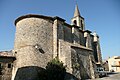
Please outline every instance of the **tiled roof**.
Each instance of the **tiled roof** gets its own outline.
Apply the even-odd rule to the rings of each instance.
[[[12,52],[13,51],[1,51],[0,53],[0,57],[15,57]]]

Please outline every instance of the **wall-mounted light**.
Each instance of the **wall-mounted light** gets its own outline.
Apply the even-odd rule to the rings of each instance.
[[[40,51],[41,53],[45,53],[41,46],[38,44],[37,43],[34,47]]]

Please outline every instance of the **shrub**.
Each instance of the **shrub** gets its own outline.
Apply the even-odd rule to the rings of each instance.
[[[64,66],[62,62],[60,62],[58,58],[54,58],[52,61],[48,62],[47,66],[46,67],[47,76],[47,80],[64,80],[64,79],[66,72],[65,66]]]

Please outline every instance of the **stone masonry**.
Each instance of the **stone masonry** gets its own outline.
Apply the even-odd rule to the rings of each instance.
[[[15,59],[15,58],[11,51],[1,51],[0,54],[0,80],[11,80],[12,74],[12,68],[13,62]]]
[[[16,31],[14,48],[13,53],[15,55],[16,59],[14,62],[12,73],[12,80],[39,80],[39,76],[38,75],[41,71],[41,70],[45,68],[45,67],[49,61],[56,57],[58,57],[60,61],[62,61],[66,67],[68,73],[73,75],[74,76],[78,79],[85,79],[92,78],[96,78],[96,74],[95,70],[97,66],[97,64],[101,65],[102,63],[101,53],[100,48],[99,37],[96,33],[92,34],[91,31],[87,30],[85,30],[84,18],[81,16],[79,11],[78,6],[76,6],[74,16],[71,20],[71,24],[67,24],[64,19],[61,18],[56,16],[57,17],[53,17],[40,15],[31,14],[22,16],[16,19],[15,23],[16,27]],[[70,77],[66,80],[75,79],[72,77]]]

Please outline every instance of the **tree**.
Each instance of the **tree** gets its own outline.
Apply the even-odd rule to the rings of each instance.
[[[64,66],[62,62],[60,62],[58,58],[55,58],[49,62],[48,63],[46,67],[47,76],[47,80],[64,80],[66,72],[65,66]]]

